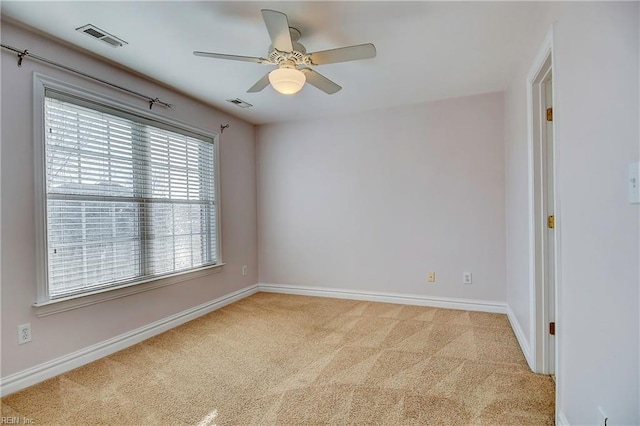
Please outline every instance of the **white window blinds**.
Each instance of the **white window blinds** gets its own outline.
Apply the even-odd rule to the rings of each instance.
[[[45,93],[45,115],[46,201],[48,284],[49,298],[54,299],[114,286],[131,284],[174,273],[217,264],[217,243],[215,185],[215,151],[212,139],[182,129],[83,100],[48,89]]]

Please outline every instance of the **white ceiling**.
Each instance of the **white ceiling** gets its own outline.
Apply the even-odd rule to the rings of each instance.
[[[1,11],[3,15],[114,61],[255,124],[292,120],[412,104],[447,98],[505,90],[523,45],[535,35],[546,5],[540,2],[317,2],[295,1],[280,2],[144,1],[101,1],[41,2],[1,1]],[[315,70],[344,87],[339,93],[328,95],[309,85],[294,96],[279,95],[270,86],[258,93],[246,93],[247,89],[274,67],[258,64],[197,57],[191,53],[195,50],[241,55],[266,57],[270,41],[260,11],[264,7],[288,14],[289,24],[302,32],[300,41],[310,52],[363,43],[375,43],[378,57],[366,60],[319,66]],[[90,23],[126,41],[129,45],[115,49],[74,30]],[[241,109],[225,101],[237,97],[252,104],[253,108]],[[33,53],[55,61],[44,51]],[[30,46],[14,46],[22,49]]]

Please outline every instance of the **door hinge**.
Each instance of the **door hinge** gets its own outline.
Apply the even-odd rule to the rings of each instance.
[[[549,325],[549,334],[551,335],[555,335],[555,322],[550,322]]]
[[[553,121],[553,112],[552,108],[547,108],[546,111],[546,120],[549,121]]]
[[[549,215],[547,219],[547,225],[549,229],[554,229],[555,227],[555,219],[554,215]]]

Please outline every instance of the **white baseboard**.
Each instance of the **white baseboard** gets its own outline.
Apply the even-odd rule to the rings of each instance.
[[[413,305],[452,309],[506,314],[508,310],[506,304],[499,302],[463,299],[431,297],[420,295],[349,290],[329,288],[271,284],[262,283],[254,285],[229,294],[102,342],[10,375],[0,379],[0,396],[5,396],[107,356],[206,314],[261,291],[275,293],[314,296]]]
[[[556,425],[559,426],[570,426],[570,424],[567,419],[564,413],[565,412],[559,411],[557,414]]]
[[[533,354],[520,324],[512,310],[507,305],[507,316],[519,344],[527,362],[531,370],[535,372],[535,358]]]
[[[330,288],[275,284],[269,283],[258,283],[258,291],[265,292],[334,298],[391,303],[410,305],[425,306],[441,308],[507,314],[507,307],[505,303],[489,301],[464,299],[432,297],[430,296],[355,290],[350,290]]]
[[[61,374],[109,355],[133,345],[199,317],[254,294],[259,291],[257,285],[253,285],[160,320],[102,342],[2,378],[0,382],[0,396],[4,396]]]

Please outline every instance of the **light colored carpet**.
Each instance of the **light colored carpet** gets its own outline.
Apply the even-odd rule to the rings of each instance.
[[[501,425],[554,424],[554,383],[550,377],[530,373],[505,315],[346,300],[260,293],[98,361],[6,397],[2,401],[2,416],[28,417],[38,424],[80,425],[95,424],[120,425],[317,425],[321,424],[396,425]]]

